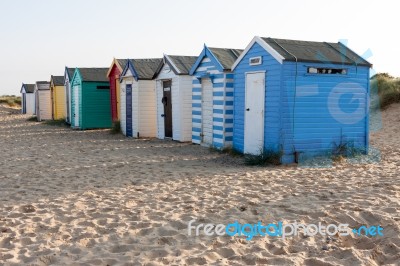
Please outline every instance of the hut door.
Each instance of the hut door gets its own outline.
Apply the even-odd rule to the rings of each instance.
[[[164,108],[164,121],[165,133],[165,137],[172,138],[172,108],[171,87],[171,80],[167,81],[163,81],[163,96],[162,101]]]
[[[210,79],[206,78],[205,78],[201,80],[202,86],[202,113],[201,111],[202,117],[202,143],[211,146],[213,141],[213,86]]]
[[[79,112],[79,102],[80,104],[79,95],[79,88],[78,86],[74,86],[73,90],[74,106],[73,114],[74,118],[74,125],[75,127],[79,127],[79,119],[80,121]]]
[[[246,73],[245,96],[245,102],[244,119],[245,123],[244,132],[244,153],[254,154],[258,154],[262,152],[263,148],[264,132],[264,107],[265,101],[264,97],[265,85],[265,73]]]
[[[126,134],[128,137],[132,137],[133,136],[132,127],[132,84],[126,84]]]
[[[25,114],[26,114],[26,94],[25,93],[21,94],[23,95],[23,100],[22,98],[23,105],[23,109],[22,113]]]

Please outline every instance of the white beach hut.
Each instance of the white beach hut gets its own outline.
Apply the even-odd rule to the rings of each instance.
[[[184,56],[164,55],[164,64],[156,79],[157,119],[157,138],[161,139],[168,138],[183,142],[192,140],[192,78],[189,74],[190,69],[197,60],[197,56]]]
[[[121,115],[120,120],[122,133],[129,137],[156,137],[157,128],[156,123],[156,81],[154,80],[163,65],[163,58],[158,58],[156,59],[129,59],[121,75],[120,93],[121,103]]]
[[[44,81],[37,81],[35,85],[36,110],[37,119],[38,121],[47,120],[51,120],[52,118],[52,103],[51,99],[50,82]]]
[[[24,84],[23,82],[21,89],[21,104],[22,106],[21,111],[23,114],[34,115],[36,110],[35,109],[35,93],[34,95],[35,84]]]

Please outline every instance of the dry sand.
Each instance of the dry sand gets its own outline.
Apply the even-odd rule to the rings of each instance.
[[[9,113],[14,111],[2,106],[0,111],[0,264],[13,265],[29,264],[34,265],[141,265],[201,264],[222,265],[266,264],[271,265],[400,265],[400,105],[394,105],[383,113],[384,129],[370,137],[372,144],[381,151],[382,162],[354,165],[344,162],[329,168],[302,168],[294,165],[266,168],[244,166],[241,158],[233,158],[199,146],[168,141],[128,139],[119,135],[112,135],[106,130],[84,132],[26,121],[26,116]],[[327,238],[319,235],[312,237],[299,236],[283,239],[274,237],[257,237],[247,242],[244,237],[214,236],[188,237],[187,224],[194,217],[198,223],[262,222],[347,223],[352,227],[363,225],[381,225],[384,229],[384,237],[347,236]]]

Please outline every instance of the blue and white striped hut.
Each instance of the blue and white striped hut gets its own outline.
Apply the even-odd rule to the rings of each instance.
[[[205,46],[191,70],[189,74],[193,76],[192,103],[192,142],[198,144],[220,148],[228,147],[232,145],[233,135],[233,75],[231,71],[232,66],[243,50],[238,49],[220,48],[213,48]]]
[[[322,154],[327,154],[340,145],[347,144],[363,150],[368,148],[369,122],[368,116],[369,112],[369,70],[372,65],[347,47],[341,43],[316,42],[254,37],[245,50],[232,66],[235,75],[234,110],[234,134],[233,147],[240,152],[254,154],[269,150],[283,153],[281,159],[282,163],[290,163]]]

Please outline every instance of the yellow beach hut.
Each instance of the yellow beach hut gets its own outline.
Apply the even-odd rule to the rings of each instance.
[[[65,76],[53,76],[52,74],[50,82],[51,97],[52,105],[52,117],[54,120],[61,119],[65,118],[66,116],[65,102],[66,102],[65,98],[64,77]]]

